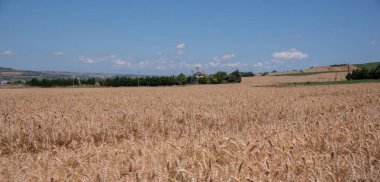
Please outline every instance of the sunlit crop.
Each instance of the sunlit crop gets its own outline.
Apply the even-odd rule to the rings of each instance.
[[[244,80],[241,84],[187,86],[182,87],[98,88],[0,89],[0,181],[127,181],[268,181],[345,181],[380,180],[380,84],[365,84],[322,86],[253,87],[254,81]]]

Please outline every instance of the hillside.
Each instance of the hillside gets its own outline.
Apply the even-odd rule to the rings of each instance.
[[[362,68],[368,69],[372,69],[376,68],[376,66],[380,64],[380,62],[372,62],[368,63],[358,64],[353,64],[359,68],[364,69]]]
[[[348,65],[344,64],[336,65],[325,66],[313,67],[307,69],[301,70],[297,70],[282,72],[271,73],[270,75],[275,76],[304,76],[320,74],[329,73],[342,72],[346,72],[346,74],[349,70],[350,72],[356,69],[364,69],[362,68],[369,69],[374,69],[378,64],[379,66],[380,62],[372,62],[368,63],[356,64]]]
[[[314,72],[317,74],[315,74],[311,72],[307,73],[308,72],[304,72],[302,76],[301,74],[303,73],[290,73],[281,75],[265,76],[246,77],[242,79],[242,84],[248,84],[252,86],[268,86],[279,85],[287,83],[300,82],[323,82],[338,81],[342,81],[346,80],[346,77],[347,73],[345,72]]]
[[[343,66],[328,66],[312,67],[308,69],[302,70],[296,70],[284,72],[280,72],[272,73],[269,75],[276,76],[304,76],[322,74],[327,73],[346,72],[351,71],[357,69],[357,67],[353,65],[345,65]]]
[[[314,67],[304,70],[304,72],[327,72],[325,71],[330,72],[341,72],[345,71],[347,72],[348,70],[351,71],[355,69],[357,69],[358,68],[354,65],[344,65],[342,66],[328,66]]]
[[[14,69],[12,68],[0,67],[0,76],[2,80],[29,80],[33,78],[71,78],[74,76],[78,78],[101,78],[99,79],[109,78],[113,76],[130,76],[132,77],[136,75],[126,74],[120,74],[98,73],[81,73],[77,72],[55,71],[42,71],[20,70]]]
[[[1,67],[0,68],[0,72],[10,72],[15,70],[11,68]]]

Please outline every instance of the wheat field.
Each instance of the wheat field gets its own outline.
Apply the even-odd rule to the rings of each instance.
[[[97,88],[54,88],[0,89],[0,181],[362,181],[376,181],[380,179],[380,84],[367,84],[316,86],[255,87],[252,80],[245,80],[240,84],[187,86],[183,87]]]

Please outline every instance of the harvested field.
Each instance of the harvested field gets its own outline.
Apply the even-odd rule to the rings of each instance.
[[[306,73],[304,74],[311,73],[315,73],[332,72],[330,73],[339,72],[345,72],[346,75],[349,69],[350,72],[358,68],[358,67],[354,65],[350,65],[348,66],[327,66],[313,67],[308,69],[302,70],[296,70],[292,71],[280,72],[270,73],[270,75],[284,75],[300,73]]]
[[[335,81],[339,81],[346,80],[346,78],[345,78],[347,74],[346,72],[334,72],[332,73],[324,73],[312,75],[300,76],[281,76],[281,79],[277,76],[264,76],[248,77],[242,80],[243,85],[244,84],[248,84],[252,86],[267,86],[278,85],[282,83],[297,82],[320,82]]]
[[[365,84],[322,86],[274,87],[252,87],[257,79],[273,79],[269,76],[245,79],[239,84],[174,87],[138,88],[96,88],[0,89],[0,179],[7,181],[135,181],[245,181],[271,180],[278,181],[341,181],[380,180],[380,84]]]
[[[20,72],[1,72],[0,70],[0,76],[20,76],[23,74]]]
[[[326,66],[316,67],[310,68],[305,70],[305,72],[312,72],[329,71],[345,71],[349,70],[351,71],[357,69],[357,67],[353,65],[348,65],[350,66],[345,65],[347,66]]]

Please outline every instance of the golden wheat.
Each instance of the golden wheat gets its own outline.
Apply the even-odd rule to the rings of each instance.
[[[380,180],[380,84],[369,84],[322,86],[270,87],[253,87],[256,80],[243,80],[243,84],[145,88],[98,88],[0,89],[0,179],[7,181],[159,181],[256,181],[261,180],[288,181],[341,181]]]

